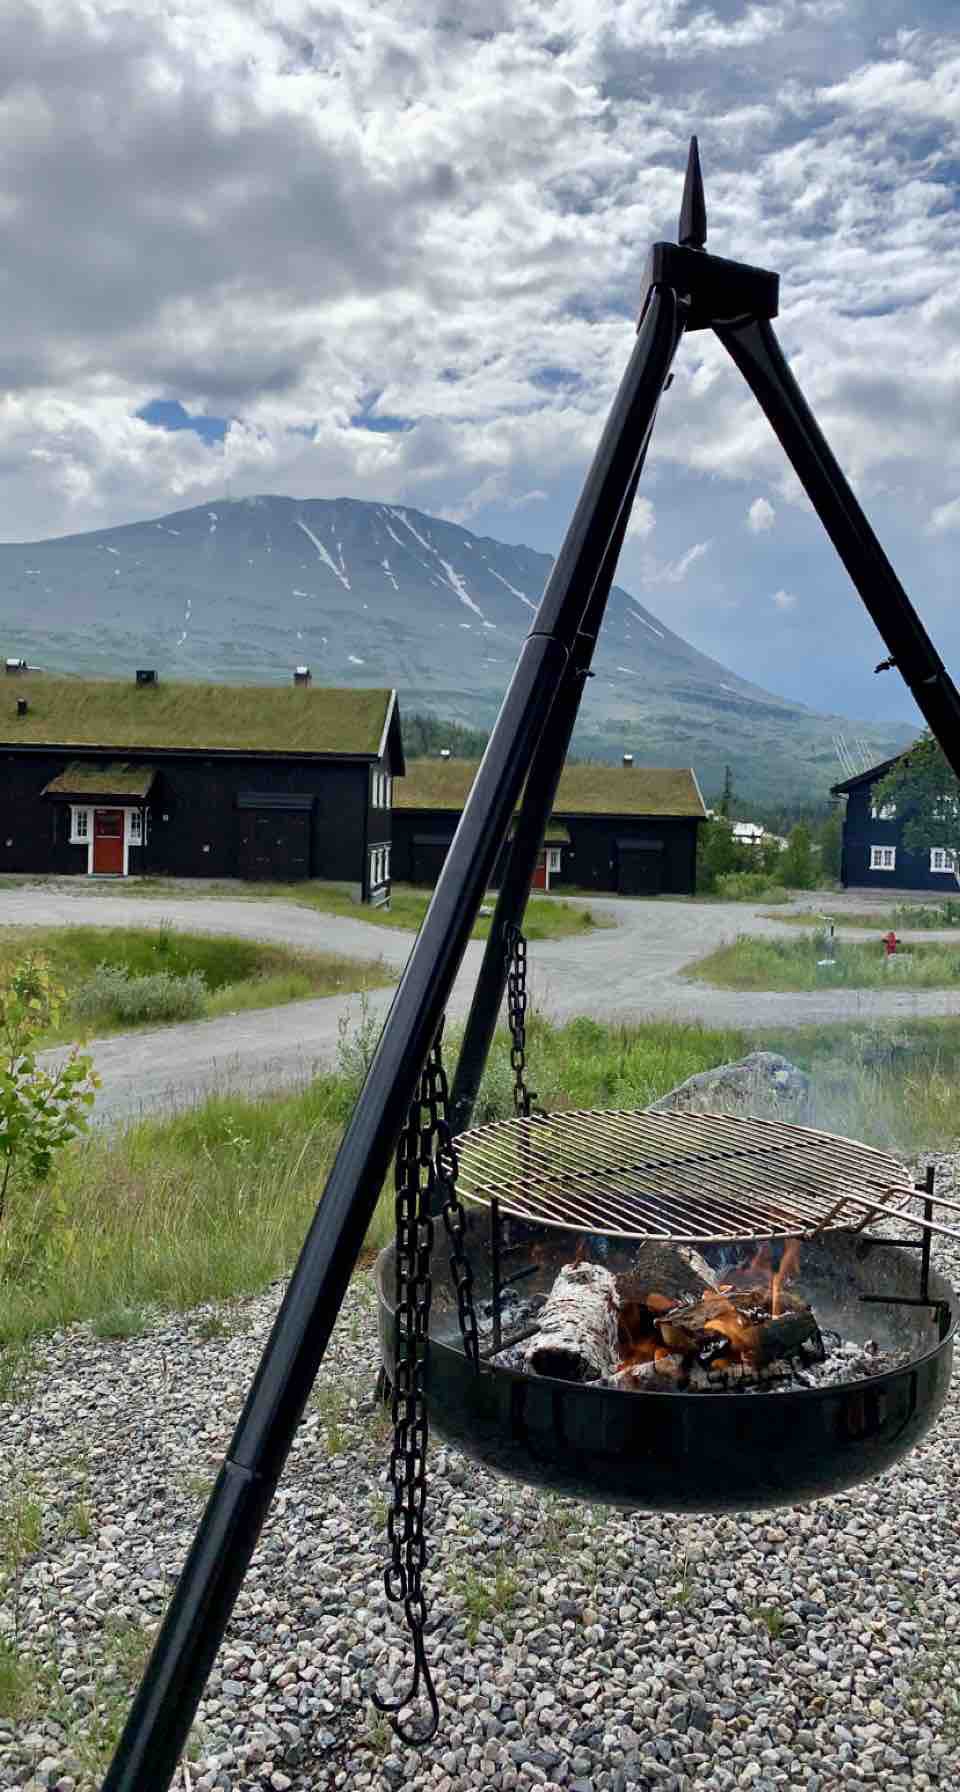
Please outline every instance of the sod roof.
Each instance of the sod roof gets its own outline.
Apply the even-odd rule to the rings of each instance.
[[[238,686],[222,684],[160,682],[138,687],[133,679],[117,681],[59,678],[30,674],[0,680],[0,743],[156,750],[193,750],[377,756],[394,695],[386,689],[347,689],[306,686]],[[28,700],[27,715],[17,717],[17,698]]]
[[[553,815],[597,815],[704,818],[706,812],[695,776],[690,768],[623,767],[588,763],[567,765],[562,772]],[[400,809],[461,811],[477,770],[477,761],[432,758],[408,760],[405,776],[394,783],[394,806]]]
[[[146,798],[156,774],[155,767],[147,765],[132,766],[122,763],[110,763],[100,766],[83,763],[72,763],[45,787],[44,794],[58,796],[125,796]]]

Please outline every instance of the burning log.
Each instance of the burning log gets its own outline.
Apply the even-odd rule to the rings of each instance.
[[[637,1362],[646,1360],[660,1339],[655,1320],[681,1302],[701,1299],[707,1289],[716,1288],[716,1278],[703,1257],[691,1247],[650,1242],[643,1245],[632,1268],[616,1277],[619,1306],[619,1350],[621,1358]]]
[[[570,1381],[596,1380],[611,1373],[618,1360],[618,1324],[619,1300],[615,1278],[601,1265],[584,1262],[563,1267],[537,1318],[538,1330],[525,1349],[526,1367],[539,1374]]]
[[[676,1308],[656,1322],[660,1337],[666,1346],[711,1367],[741,1360],[758,1368],[797,1353],[803,1345],[814,1347],[807,1355],[816,1355],[819,1331],[811,1308],[798,1297],[780,1292],[780,1312],[772,1315],[769,1288],[752,1288],[725,1293],[711,1292],[697,1303]]]

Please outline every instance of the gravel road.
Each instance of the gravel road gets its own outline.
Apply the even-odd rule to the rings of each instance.
[[[371,1394],[376,1358],[370,1277],[356,1277],[201,1706],[190,1772],[175,1783],[194,1792],[319,1792],[334,1788],[421,1792],[775,1792],[848,1792],[955,1787],[960,1777],[960,1508],[956,1497],[960,1415],[955,1393],[926,1443],[874,1482],[808,1507],[717,1518],[633,1515],[551,1499],[496,1478],[453,1451],[433,1445],[429,1473],[431,1656],[442,1708],[442,1733],[421,1755],[400,1747],[370,1712],[369,1685],[400,1689],[410,1664],[405,1639],[383,1597],[387,1428]],[[19,1636],[52,1671],[41,1717],[0,1721],[0,1786],[90,1792],[99,1782],[91,1741],[125,1712],[140,1647],[164,1611],[282,1293],[280,1287],[227,1309],[163,1317],[146,1336],[104,1343],[78,1327],[47,1342],[33,1388],[0,1412],[5,1488],[35,1500],[43,1511],[43,1539],[19,1580]],[[960,1253],[937,1249],[939,1266],[960,1278]],[[0,1598],[0,1638],[13,1627],[13,1600]]]
[[[615,919],[615,927],[563,940],[533,943],[530,949],[530,988],[536,1006],[558,1020],[586,1013],[599,1019],[672,1017],[714,1025],[759,1029],[817,1022],[909,1018],[960,1013],[957,991],[833,990],[794,994],[728,992],[685,980],[684,970],[692,961],[742,933],[782,937],[789,929],[741,904],[648,902],[602,897],[589,904]],[[334,1062],[343,1015],[355,1023],[362,1009],[358,998],[335,997],[93,1042],[96,1061],[104,1081],[96,1109],[100,1123],[179,1105],[225,1088],[259,1091],[302,1082],[316,1065]],[[146,897],[99,893],[65,882],[0,889],[0,925],[129,924],[226,933],[383,960],[400,974],[412,944],[411,935],[277,901],[257,902],[220,896]],[[483,947],[473,942],[467,950],[447,1012],[455,1020],[467,1011]],[[878,898],[851,892],[843,897],[805,897],[797,906],[813,912],[822,900],[835,909],[873,907]],[[369,1013],[385,1016],[393,994],[387,988],[369,995]],[[957,941],[956,933],[916,935]]]

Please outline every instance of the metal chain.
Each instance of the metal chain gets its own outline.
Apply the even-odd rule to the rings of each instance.
[[[528,1089],[525,1082],[526,1023],[528,1000],[526,984],[527,970],[527,942],[521,930],[513,924],[505,929],[505,942],[507,977],[508,1021],[511,1037],[510,1063],[514,1074],[514,1109],[517,1117],[529,1117],[533,1103],[537,1100],[536,1092]]]
[[[431,1255],[434,1233],[431,1197],[435,1183],[430,1067],[429,1063],[422,1073],[398,1141],[395,1165],[396,1272],[395,1357],[392,1397],[393,1443],[388,1467],[393,1500],[387,1517],[390,1559],[384,1573],[384,1588],[389,1602],[402,1605],[414,1652],[414,1669],[409,1691],[393,1702],[372,1694],[377,1709],[389,1715],[398,1738],[410,1746],[423,1746],[435,1735],[439,1722],[439,1706],[425,1654],[424,1633],[428,1612],[421,1581],[428,1555],[424,1531],[428,1422],[425,1394],[425,1372],[432,1290]],[[409,1729],[403,1726],[397,1714],[417,1699],[422,1687],[431,1711],[426,1720]]]
[[[372,1695],[378,1710],[390,1714],[395,1733],[409,1746],[423,1746],[437,1733],[439,1707],[425,1652],[424,1631],[429,1613],[421,1582],[428,1555],[424,1527],[427,1492],[426,1459],[429,1429],[425,1384],[432,1288],[431,1261],[438,1199],[451,1245],[450,1262],[457,1293],[461,1332],[466,1356],[479,1369],[479,1344],[472,1295],[472,1272],[464,1250],[466,1217],[457,1193],[458,1161],[448,1120],[449,1092],[441,1055],[442,1021],[398,1141],[395,1165],[396,1273],[395,1366],[392,1396],[393,1442],[388,1469],[393,1498],[388,1517],[390,1560],[383,1576],[388,1601],[402,1605],[414,1652],[414,1674],[408,1692],[395,1702]],[[429,1705],[429,1717],[414,1728],[404,1728],[396,1714],[416,1700],[422,1688]]]

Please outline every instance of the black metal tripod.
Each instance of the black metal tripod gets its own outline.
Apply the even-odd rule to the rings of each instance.
[[[564,542],[512,679],[428,910],[390,1010],[379,1044],[109,1770],[103,1792],[159,1792],[169,1785],[324,1352],[487,885],[522,793],[523,804],[472,1007],[454,1089],[455,1125],[467,1124],[506,984],[505,941],[521,918],[659,404],[684,330],[713,328],[756,394],[914,698],[955,771],[960,776],[960,697],[821,434],[787,366],[769,321],[777,314],[778,276],[705,253],[706,217],[696,140],[692,141],[677,244],[655,243],[646,264],[638,337]]]

